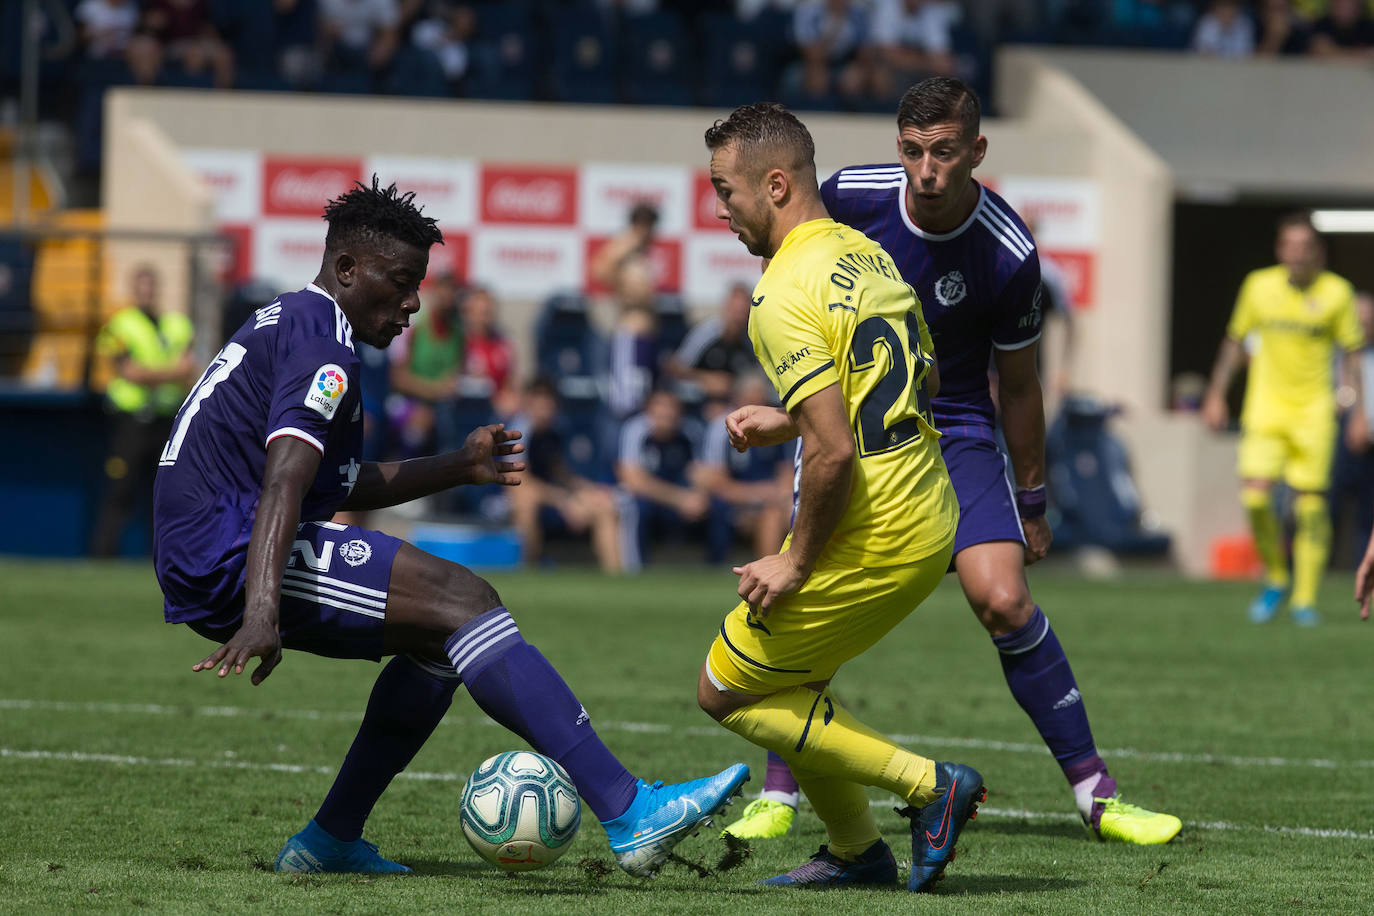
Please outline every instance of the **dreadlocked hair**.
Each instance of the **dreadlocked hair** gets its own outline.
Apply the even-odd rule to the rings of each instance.
[[[331,249],[350,244],[389,238],[426,250],[435,244],[443,244],[443,237],[435,219],[423,216],[420,208],[414,204],[414,192],[400,193],[394,183],[384,188],[380,186],[378,176],[373,174],[370,187],[355,181],[355,186],[326,205],[322,217],[329,225],[326,237],[326,247]]]

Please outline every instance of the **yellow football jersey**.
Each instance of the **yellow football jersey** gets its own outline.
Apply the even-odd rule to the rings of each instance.
[[[937,551],[952,539],[958,519],[958,507],[932,424],[926,378],[933,361],[933,345],[917,299],[881,246],[856,230],[828,218],[805,222],[789,232],[754,290],[749,329],[754,350],[788,411],[830,384],[840,384],[858,451],[849,506],[823,553],[820,562],[852,567],[880,567],[907,563]]]
[[[1287,268],[1279,265],[1250,272],[1243,283],[1226,334],[1242,343],[1253,334],[1258,346],[1252,351],[1241,420],[1244,427],[1254,429],[1273,428],[1330,417],[1334,423],[1333,358],[1335,345],[1346,351],[1360,349],[1364,338],[1356,316],[1352,285],[1334,273],[1322,271],[1308,288],[1299,290],[1290,283]]]

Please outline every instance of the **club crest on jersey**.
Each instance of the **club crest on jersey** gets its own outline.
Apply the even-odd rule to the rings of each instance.
[[[355,539],[340,545],[339,552],[341,558],[351,566],[355,567],[365,564],[370,558],[372,554],[372,548],[365,540]]]
[[[328,420],[332,419],[348,387],[347,375],[342,368],[335,364],[326,364],[316,371],[304,399],[304,404]]]
[[[966,282],[961,272],[956,270],[944,275],[937,280],[934,288],[936,297],[940,304],[949,307],[956,305],[966,297],[968,291]]]

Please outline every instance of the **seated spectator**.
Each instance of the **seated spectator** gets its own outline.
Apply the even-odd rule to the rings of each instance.
[[[642,413],[631,418],[623,425],[615,470],[621,493],[621,515],[623,530],[622,562],[626,571],[638,571],[647,557],[649,543],[659,544],[667,538],[699,537],[710,506],[709,495],[691,483],[690,470],[696,454],[697,437],[695,425],[685,417],[680,400],[673,392],[660,388],[652,391]]]
[[[1110,0],[1111,24],[1119,36],[1132,45],[1151,46],[1185,46],[1195,14],[1193,7],[1183,0]]]
[[[797,6],[793,20],[793,34],[801,60],[800,69],[785,77],[785,83],[792,92],[817,105],[832,105],[836,97],[850,102],[862,98],[871,80],[872,54],[869,45],[870,19],[867,7],[853,0],[804,0]]]
[[[723,417],[708,425],[703,436],[701,455],[692,472],[694,484],[709,494],[711,502],[708,535],[709,561],[716,564],[725,561],[737,531],[751,537],[751,558],[777,553],[790,526],[793,504],[792,495],[796,446],[791,443],[765,447],[753,447],[742,453],[732,449]],[[776,397],[766,378],[756,369],[738,378],[730,408],[751,404],[776,405]]]
[[[1364,61],[1374,59],[1374,23],[1363,4],[1363,0],[1331,0],[1327,14],[1315,22],[1312,29],[1311,52],[1318,57]]]
[[[451,275],[442,275],[433,280],[423,297],[423,307],[411,320],[411,328],[389,348],[392,359],[390,374],[391,389],[397,397],[389,411],[393,423],[398,429],[398,444],[404,457],[431,453],[443,412],[439,407],[457,394],[464,363],[464,337],[459,321],[457,283]],[[456,441],[457,430],[445,430],[437,438],[442,441]]]
[[[1308,52],[1311,40],[1311,31],[1306,21],[1295,12],[1291,0],[1261,0],[1258,16],[1259,33],[1256,45],[1256,54],[1269,56],[1276,55],[1302,55]]]
[[[620,519],[614,490],[606,485],[590,481],[572,472],[566,459],[566,438],[560,421],[557,389],[547,380],[540,379],[529,384],[525,389],[520,416],[511,425],[524,434],[526,470],[520,486],[508,492],[514,524],[520,532],[525,561],[533,565],[540,561],[545,536],[564,531],[579,535],[590,533],[592,547],[601,571],[618,574],[622,569]]]
[[[740,375],[757,370],[757,361],[747,332],[751,305],[751,287],[738,282],[731,287],[719,315],[705,319],[690,330],[678,349],[668,360],[668,372],[691,389],[688,397],[705,400],[704,416],[714,417],[730,399],[736,380]]]
[[[513,386],[515,357],[512,344],[496,324],[496,302],[489,289],[475,285],[469,288],[461,298],[461,326],[464,343],[463,380],[460,384],[460,393],[489,398],[498,416],[510,416],[518,407],[518,395]]]
[[[877,0],[874,8],[870,38],[875,50],[873,77],[873,94],[876,99],[893,99],[911,85],[927,77],[955,74],[956,64],[952,50],[952,30],[962,17],[958,4],[944,0]]]
[[[1239,0],[1213,0],[1207,11],[1199,18],[1193,34],[1192,47],[1194,51],[1206,55],[1229,58],[1242,58],[1251,56],[1255,50],[1255,25],[1242,8]]]
[[[369,73],[375,77],[389,68],[399,45],[402,10],[397,0],[319,0],[318,38],[331,71],[347,73]]]
[[[431,52],[439,62],[452,95],[463,95],[464,82],[471,64],[471,44],[479,26],[477,14],[472,5],[446,2],[436,4],[430,16],[415,23],[411,33],[412,43]]]
[[[161,62],[170,63],[192,78],[208,73],[217,88],[230,88],[233,83],[233,54],[221,38],[212,20],[208,0],[143,0],[139,41],[153,43],[148,53],[156,54]]]
[[[592,257],[589,272],[594,282],[603,286],[614,287],[621,267],[628,259],[635,257],[648,258],[660,215],[657,208],[649,201],[639,201],[630,209],[627,228],[600,246]]]
[[[616,318],[609,342],[608,405],[614,418],[622,420],[640,411],[655,384],[658,365],[657,338],[656,292],[652,268],[648,259],[642,256],[633,256],[622,261],[616,275]]]
[[[123,64],[127,66],[135,82],[142,85],[151,85],[156,82],[161,59],[147,42],[136,42],[135,37],[139,23],[139,7],[133,0],[81,0],[74,12],[74,18],[79,27],[79,37],[86,59],[93,62]]]

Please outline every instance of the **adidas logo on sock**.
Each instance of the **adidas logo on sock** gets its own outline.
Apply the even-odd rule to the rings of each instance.
[[[575,725],[582,725],[590,722],[589,714],[586,711],[584,706],[581,706],[579,715],[575,721]]]
[[[1075,704],[1081,702],[1081,695],[1078,689],[1074,687],[1062,698],[1054,704],[1053,708],[1056,710],[1066,708]]]

